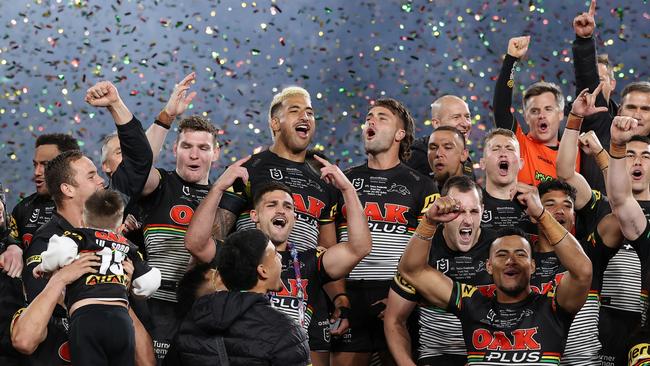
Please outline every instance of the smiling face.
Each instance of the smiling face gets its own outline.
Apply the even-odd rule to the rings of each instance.
[[[120,144],[119,139],[116,135],[108,140],[102,148],[102,171],[110,177],[116,170],[122,161],[122,156]]]
[[[253,210],[251,210],[251,220],[256,223],[258,228],[268,236],[273,244],[277,246],[286,242],[295,224],[296,215],[294,209],[294,204],[292,196],[288,193],[282,190],[276,190],[267,192],[263,195]]]
[[[287,97],[281,104],[279,109],[271,119],[271,128],[273,132],[276,143],[282,144],[285,148],[295,154],[305,151],[309,145],[315,133],[315,118],[310,98],[300,94]]]
[[[471,116],[468,105],[461,99],[455,96],[443,96],[434,104],[439,103],[439,106],[432,106],[432,124],[435,129],[441,126],[449,126],[458,129],[468,140],[471,129]]]
[[[627,153],[626,154],[626,166],[631,180],[632,190],[635,195],[647,191],[650,183],[650,146],[644,142],[640,141],[631,141],[626,144]]]
[[[64,183],[71,198],[79,203],[83,205],[90,196],[97,191],[104,188],[104,181],[98,173],[94,163],[87,157],[84,156],[79,159],[70,162],[70,166],[73,172],[73,184]]]
[[[265,249],[260,265],[258,265],[258,276],[263,277],[265,281],[265,286],[267,291],[280,291],[283,287],[281,279],[282,265],[280,253],[277,252],[276,248],[270,240]]]
[[[619,114],[622,116],[632,117],[638,120],[638,125],[635,129],[633,134],[637,135],[646,136],[650,134],[650,93],[639,91],[631,91],[625,95],[621,102],[621,105],[619,109]]]
[[[520,158],[519,145],[518,141],[514,138],[502,135],[495,135],[486,142],[484,150],[484,155],[481,164],[486,173],[487,180],[493,185],[498,186],[507,186],[517,181],[517,176],[523,165],[523,159]]]
[[[387,108],[380,106],[371,109],[368,113],[366,117],[365,127],[363,131],[364,146],[367,154],[374,155],[392,150],[396,156],[399,151],[399,146],[400,142],[404,136],[405,132],[401,125],[400,119]]]
[[[551,145],[556,145],[559,127],[563,116],[563,112],[557,102],[555,95],[549,91],[544,93],[528,98],[525,104],[525,109],[524,118],[530,129],[529,135],[535,140],[544,144]]]
[[[532,258],[532,253],[530,245],[525,238],[515,235],[511,235],[498,238],[492,243],[486,269],[492,276],[497,290],[510,297],[516,297],[529,294],[530,290],[529,286],[531,274],[535,272],[535,264]]]
[[[184,129],[179,135],[176,143],[174,144],[173,151],[176,157],[176,170],[180,177],[188,183],[208,184],[208,177],[212,162],[217,160],[219,156],[219,148],[215,144],[214,137],[210,132],[204,131],[198,131],[190,129]]]
[[[467,192],[461,192],[455,187],[451,187],[447,195],[461,202],[462,210],[461,214],[453,220],[444,224],[443,233],[447,245],[453,250],[463,252],[469,251],[476,243],[480,235],[480,231],[479,227],[483,210],[483,206],[479,194],[475,189],[471,189]]]

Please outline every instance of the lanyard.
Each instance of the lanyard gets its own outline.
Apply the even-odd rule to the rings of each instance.
[[[298,288],[298,292],[297,294],[299,302],[299,310],[298,308],[299,322],[302,328],[304,327],[305,315],[304,303],[305,295],[305,289],[304,289],[301,277],[300,262],[298,258],[298,252],[296,248],[291,244],[287,241],[288,250],[289,249],[291,254],[295,277],[297,284]]]

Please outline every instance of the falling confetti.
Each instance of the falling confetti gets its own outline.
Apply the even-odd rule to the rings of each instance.
[[[219,128],[222,156],[211,176],[213,181],[228,163],[271,144],[266,117],[271,96],[285,86],[297,84],[310,91],[317,116],[317,134],[312,146],[344,167],[362,162],[365,158],[360,133],[367,107],[379,97],[393,97],[405,103],[417,120],[416,134],[420,136],[431,132],[429,104],[437,97],[448,93],[464,97],[471,108],[474,128],[469,142],[475,162],[481,156],[482,136],[492,127],[491,104],[494,83],[509,38],[523,33],[533,36],[527,59],[521,63],[515,78],[515,101],[525,86],[542,78],[560,84],[567,96],[575,95],[571,48],[574,35],[571,26],[573,15],[586,10],[588,1],[568,2],[535,0],[527,1],[461,1],[443,0],[420,2],[406,0],[317,2],[302,0],[211,1],[207,0],[146,2],[126,1],[108,2],[23,0],[0,7],[0,24],[3,28],[0,49],[0,124],[2,128],[0,178],[12,208],[21,195],[33,192],[31,161],[35,136],[45,133],[69,132],[82,141],[82,149],[99,164],[101,138],[115,129],[109,113],[83,103],[86,89],[101,79],[114,82],[126,103],[146,128],[164,105],[175,83],[192,70],[198,74],[192,89],[198,94],[187,114],[199,114],[210,119]],[[648,79],[648,68],[650,16],[645,1],[627,2],[604,0],[598,2],[597,37],[599,51],[610,54],[620,87],[631,81]],[[173,131],[168,138],[158,164],[168,169],[173,167]]]

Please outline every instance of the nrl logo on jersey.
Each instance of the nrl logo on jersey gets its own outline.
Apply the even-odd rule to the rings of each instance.
[[[492,211],[490,210],[484,210],[481,220],[481,222],[487,223],[488,222],[492,221]]]
[[[410,195],[410,191],[403,185],[399,185],[395,183],[393,183],[389,189],[388,188],[387,192],[396,192],[402,195]]]
[[[437,259],[436,265],[437,269],[444,274],[445,274],[448,272],[449,268],[449,260],[447,259],[439,259],[438,261]]]
[[[364,179],[362,178],[356,178],[352,180],[353,187],[354,187],[356,191],[358,191],[363,188],[364,184]]]
[[[188,186],[183,186],[182,191],[184,195],[188,196],[190,195],[190,191]]]
[[[35,208],[33,211],[31,216],[29,220],[30,223],[36,223],[38,219],[40,213],[40,209],[39,208]]]
[[[283,178],[282,171],[278,169],[274,168],[269,170],[270,174],[270,177],[275,180],[282,180]]]

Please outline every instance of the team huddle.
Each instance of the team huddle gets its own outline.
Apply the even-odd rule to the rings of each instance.
[[[367,161],[344,171],[328,160],[328,151],[309,150],[317,126],[309,91],[293,85],[274,95],[267,114],[272,140],[266,149],[232,163],[213,183],[209,181],[211,167],[220,155],[218,129],[199,115],[185,116],[176,124],[178,134],[172,146],[176,166],[173,171],[154,167],[170,130],[198,93],[190,89],[197,75],[192,72],[174,86],[168,101],[146,130],[123,101],[115,84],[101,80],[86,91],[85,102],[96,108],[107,108],[117,131],[105,137],[101,147],[101,170],[108,178],[107,185],[96,166],[69,134],[44,134],[36,138],[33,161],[36,192],[22,199],[10,212],[2,201],[0,256],[0,364],[5,365],[527,365],[650,365],[650,325],[646,322],[650,246],[650,81],[631,82],[621,91],[618,103],[612,99],[617,84],[607,57],[595,53],[595,0],[588,11],[575,17],[573,51],[577,94],[569,106],[558,85],[542,81],[526,86],[522,99],[523,122],[512,113],[517,64],[527,53],[531,37],[511,38],[493,93],[494,128],[485,135],[480,161],[471,160],[467,139],[473,130],[470,109],[463,96],[443,95],[431,103],[432,133],[416,138],[414,120],[405,104],[389,97],[370,101],[361,135]],[[477,179],[475,166],[485,174]]]

